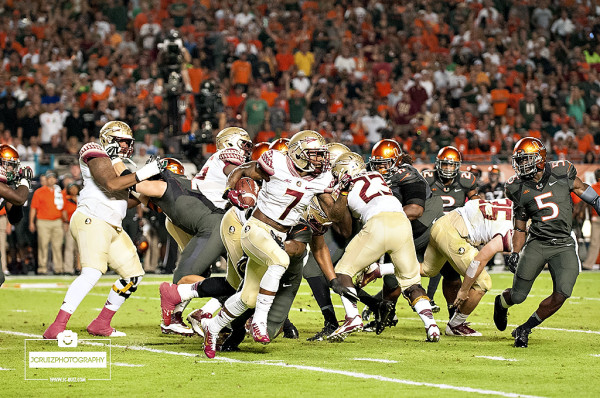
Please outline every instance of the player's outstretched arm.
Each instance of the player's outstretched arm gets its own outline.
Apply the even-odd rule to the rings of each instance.
[[[21,185],[15,189],[12,188],[5,183],[0,183],[0,197],[2,197],[10,204],[18,206],[23,206],[27,199],[29,192],[28,186]],[[7,203],[7,211],[9,207]]]
[[[147,197],[161,198],[164,194],[167,188],[167,183],[164,181],[153,181],[147,180],[136,184],[135,190],[139,193],[144,195]]]
[[[336,276],[328,247],[326,243],[323,235],[313,235],[312,239],[309,245],[315,259],[317,263],[321,269],[327,281],[331,281],[332,279],[336,278]]]
[[[336,224],[337,230],[346,238],[351,235],[352,227],[352,220],[350,212],[348,208],[347,194],[342,193],[335,201],[330,193],[324,193],[317,196],[317,198],[321,207],[332,222]]]
[[[158,161],[149,163],[134,173],[119,175],[118,177],[109,158],[107,157],[95,157],[87,161],[87,164],[93,177],[95,182],[109,191],[112,192],[120,191],[128,188],[161,172],[161,167]]]
[[[572,191],[578,196],[585,202],[594,207],[594,208],[600,215],[600,197],[592,187],[582,182],[579,177],[576,177],[573,186]]]

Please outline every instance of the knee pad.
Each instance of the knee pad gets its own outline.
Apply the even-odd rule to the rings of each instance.
[[[135,292],[142,279],[142,276],[135,276],[137,277],[126,278],[117,280],[112,286],[112,290],[121,296],[127,299],[131,294]]]

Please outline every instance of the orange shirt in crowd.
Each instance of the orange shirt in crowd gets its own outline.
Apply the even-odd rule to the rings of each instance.
[[[48,220],[54,220],[59,219],[63,216],[61,210],[58,210],[55,204],[55,193],[54,189],[46,186],[42,186],[35,191],[32,198],[31,203],[31,208],[36,209],[37,213],[36,215],[37,219]]]
[[[294,56],[290,52],[284,53],[282,53],[278,52],[275,56],[278,65],[278,69],[280,72],[284,72],[289,70],[294,63]]]
[[[233,62],[231,67],[232,75],[234,84],[241,84],[248,85],[250,81],[250,76],[252,71],[250,62],[241,60],[237,60]]]
[[[376,92],[379,97],[384,98],[388,96],[391,92],[392,90],[391,85],[389,81],[377,81],[375,84],[376,88]]]
[[[188,71],[191,87],[192,85],[192,91],[196,94],[200,92],[200,86],[201,84],[204,80],[206,76],[202,68],[189,68]]]
[[[276,92],[272,91],[262,91],[260,97],[266,101],[269,107],[271,107],[273,106],[278,95]]]
[[[582,153],[582,154],[586,154],[588,152],[592,152],[594,149],[594,139],[592,135],[588,133],[583,137],[581,138],[577,136],[575,137],[578,147],[578,151]]]
[[[463,138],[457,137],[454,140],[454,146],[462,153],[466,153],[468,150],[469,143],[467,137]]]
[[[66,211],[67,215],[67,221],[71,221],[70,220],[73,214],[77,208],[77,202],[70,201],[69,199],[71,196],[67,194],[66,189],[63,189],[62,193],[63,197],[64,205],[63,210]]]
[[[531,129],[528,132],[528,136],[531,137],[536,138],[541,140],[541,132],[539,130],[535,130]]]
[[[509,95],[509,91],[506,89],[493,89],[490,93],[495,116],[497,117],[504,116],[506,112],[508,105]]]

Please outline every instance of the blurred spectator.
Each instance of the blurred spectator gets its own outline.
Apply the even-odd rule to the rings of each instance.
[[[582,265],[582,269],[589,270],[593,269],[597,267],[596,262],[600,248],[600,217],[590,205],[589,208],[591,215],[590,219],[591,221],[591,230],[590,243],[586,258]],[[591,187],[598,193],[600,193],[600,169],[596,169],[594,173],[596,182]]]
[[[77,246],[69,230],[69,223],[73,214],[77,208],[77,204],[80,188],[71,177],[68,181],[66,178],[63,182],[65,186],[62,192],[63,196],[64,206],[62,213],[63,225],[65,233],[64,258],[64,273],[73,275],[76,269],[78,272],[80,269],[77,252]]]
[[[60,188],[57,184],[57,176],[53,171],[49,171],[45,174],[46,180],[45,184],[36,190],[31,201],[31,208],[29,216],[29,228],[32,233],[37,231],[38,243],[38,266],[37,273],[42,275],[47,273],[48,247],[52,245],[52,256],[54,268],[54,274],[61,274],[63,271],[63,264],[62,247],[64,235],[63,224],[64,221],[62,211],[64,207],[64,202],[62,192]]]
[[[268,120],[269,115],[268,110],[268,105],[266,101],[260,97],[260,88],[253,88],[249,97],[246,101],[242,115],[243,125],[253,140],[265,121]]]
[[[5,208],[4,205],[0,211],[0,257],[2,272],[6,275],[10,275],[7,264],[7,231],[9,226]]]

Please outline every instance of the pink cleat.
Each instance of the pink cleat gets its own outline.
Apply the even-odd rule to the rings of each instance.
[[[62,332],[66,329],[66,325],[71,315],[67,312],[63,310],[59,310],[59,312],[55,320],[46,330],[43,335],[43,339],[56,339],[58,334]]]
[[[176,305],[182,301],[177,288],[177,284],[171,284],[164,281],[159,287],[161,302],[162,317],[164,326],[169,326],[171,323],[171,317]]]
[[[255,342],[258,342],[266,345],[270,343],[270,339],[268,335],[266,323],[262,322],[252,322],[251,327],[251,333],[253,338]]]
[[[201,320],[201,327],[203,331],[204,339],[204,352],[207,357],[211,359],[215,357],[216,354],[218,334],[213,334],[209,329],[208,323],[210,320],[206,318]]]

